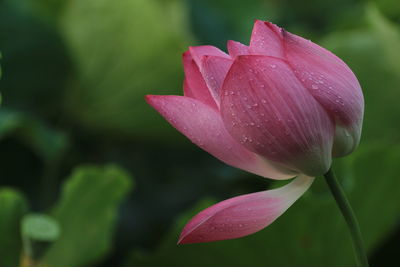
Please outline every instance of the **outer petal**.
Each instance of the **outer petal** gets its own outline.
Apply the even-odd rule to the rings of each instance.
[[[312,176],[324,174],[329,168],[331,164],[331,155],[334,131],[334,125],[332,120],[326,112],[298,80],[288,65],[280,59],[264,56],[250,56],[237,57],[225,79],[222,89],[221,112],[225,125],[232,136],[250,150],[259,154],[270,160],[281,163],[299,172]]]
[[[186,51],[183,55],[183,62],[185,75],[184,88],[184,95],[188,97],[194,98],[216,109],[217,109],[217,105],[210,92],[203,78],[197,65],[193,59],[189,51]]]
[[[230,56],[226,54],[226,53],[217,48],[213,46],[206,45],[204,46],[195,46],[189,47],[189,51],[190,51],[192,57],[198,66],[201,67],[201,60],[203,56],[217,56],[221,57],[230,58]]]
[[[360,138],[364,106],[364,102],[361,88],[355,76],[346,64],[332,53],[325,49],[311,42],[293,34],[286,32],[283,35],[286,57],[297,76],[304,85],[315,98],[336,120],[337,126],[333,151],[334,156],[343,156],[352,152],[358,144]]]
[[[262,176],[277,179],[286,179],[294,176],[293,173],[284,173],[282,169],[262,159],[242,146],[233,139],[226,130],[219,113],[214,109],[207,105],[197,100],[182,96],[146,96],[147,102],[152,106],[174,126],[175,128],[186,136],[194,143],[206,151],[227,164]]]
[[[282,44],[281,35],[282,29],[275,25],[271,23],[263,21],[257,20],[256,19],[253,29],[251,37],[250,46],[250,50],[251,54],[264,55],[276,57],[284,59],[284,52]]]
[[[219,106],[220,98],[220,89],[227,73],[229,69],[233,62],[234,61],[230,58],[215,56],[203,56],[201,62],[201,71],[208,87],[216,102]]]
[[[182,244],[208,242],[237,238],[249,235],[259,231],[269,225],[287,210],[310,186],[314,179],[306,176],[300,176],[286,185],[277,189],[239,196],[221,202],[204,210],[195,216],[184,228],[178,242]]]
[[[249,47],[245,45],[235,41],[229,40],[227,43],[227,48],[230,56],[233,58],[240,55],[246,55],[250,54]]]

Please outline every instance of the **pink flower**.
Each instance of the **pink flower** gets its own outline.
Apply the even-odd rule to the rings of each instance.
[[[309,41],[288,32],[271,23],[259,20],[255,22],[249,46],[233,41],[228,42],[229,55],[212,46],[191,47],[182,55],[185,73],[184,96],[146,96],[147,101],[178,130],[189,138],[192,142],[227,164],[261,176],[276,179],[287,179],[297,176],[294,180],[282,188],[245,195],[223,201],[199,213],[183,229],[179,242],[186,243],[207,242],[242,237],[258,231],[269,225],[297,200],[310,186],[315,176],[325,174],[331,166],[332,157],[340,157],[351,153],[359,143],[364,105],[362,92],[356,77],[345,63],[329,51]]]

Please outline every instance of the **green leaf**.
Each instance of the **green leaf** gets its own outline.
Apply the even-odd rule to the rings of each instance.
[[[21,227],[21,232],[23,241],[24,249],[24,259],[36,259],[43,255],[43,254],[48,248],[51,243],[55,241],[59,236],[60,232],[59,223],[50,216],[44,214],[32,213],[24,216],[22,220]]]
[[[62,32],[73,59],[77,72],[77,82],[70,88],[65,102],[69,111],[86,129],[126,136],[155,137],[167,138],[168,134],[177,134],[145,101],[143,97],[147,94],[179,94],[182,90],[183,70],[181,66],[181,54],[186,48],[187,41],[190,37],[186,27],[185,9],[181,0],[160,1],[156,0],[121,0],[117,1],[99,0],[73,0],[67,5],[60,23]]]
[[[386,62],[389,64],[389,68],[393,69],[393,72],[397,74],[400,79],[400,54],[399,50],[400,46],[400,29],[393,24],[387,19],[383,15],[378,9],[375,5],[371,4],[367,6],[367,19],[370,24],[374,35],[381,45],[383,54],[386,58]]]
[[[278,266],[285,267],[300,266],[317,267],[321,266],[332,267],[349,267],[355,265],[350,239],[346,225],[322,178],[317,179],[311,190],[297,202],[281,217],[265,230],[244,238],[213,243],[177,246],[176,243],[181,229],[191,216],[203,209],[205,205],[190,212],[190,216],[185,216],[169,234],[153,254],[146,254],[135,251],[125,266],[185,266],[189,263],[193,267],[202,266]],[[400,203],[398,199],[398,190],[400,183],[398,176],[400,169],[400,147],[387,146],[381,144],[371,147],[360,149],[353,155],[336,163],[338,174],[354,208],[368,247],[371,252],[395,226],[400,217]]]
[[[23,236],[33,240],[44,241],[55,241],[59,237],[60,231],[59,227],[58,222],[51,217],[47,215],[41,214],[29,214],[24,216],[21,227]]]
[[[20,232],[20,222],[22,218],[27,211],[27,203],[24,197],[18,192],[9,188],[0,188],[0,235],[1,239],[0,246],[0,256],[1,266],[10,267],[18,266],[19,259],[21,254],[22,244]]]
[[[63,187],[62,196],[51,214],[59,222],[61,229],[61,233],[60,237],[50,248],[44,257],[43,262],[51,267],[64,267],[85,266],[91,262],[98,259],[106,253],[110,247],[117,214],[118,206],[131,188],[131,180],[128,174],[116,166],[107,166],[103,168],[89,166],[76,169]]]

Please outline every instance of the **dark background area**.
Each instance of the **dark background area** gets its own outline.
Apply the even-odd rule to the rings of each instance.
[[[369,252],[371,266],[399,266],[400,238],[400,104],[400,5],[397,0],[356,1],[334,0],[291,1],[259,0],[239,1],[214,0],[0,0],[1,102],[0,113],[0,267],[24,266],[30,260],[57,267],[98,266],[354,266],[351,244],[345,224],[320,176],[308,193],[271,226],[257,234],[241,239],[214,243],[183,246],[176,245],[180,230],[191,216],[213,203],[236,195],[259,191],[279,184],[227,166],[192,144],[143,101],[146,94],[182,94],[183,69],[181,65],[181,55],[189,45],[211,44],[225,50],[226,41],[232,39],[248,44],[254,19],[269,20],[332,51],[344,60],[356,74],[363,88],[366,105],[362,142],[356,152],[345,158],[335,160],[334,165],[359,218]],[[46,234],[46,223],[56,223],[61,231],[53,238]],[[44,216],[37,225],[26,219],[32,215]]]

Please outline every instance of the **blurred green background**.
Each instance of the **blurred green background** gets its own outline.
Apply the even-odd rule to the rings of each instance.
[[[356,211],[368,248],[371,266],[399,266],[400,232],[400,5],[397,0],[307,0],[251,0],[245,1],[207,0],[0,0],[0,43],[2,75],[0,85],[2,100],[0,111],[0,267],[36,266],[61,267],[90,266],[284,266],[331,267],[354,266],[351,244],[346,227],[322,179],[318,179],[309,192],[270,227],[254,235],[240,239],[209,244],[176,246],[179,231],[191,216],[213,203],[236,195],[258,191],[278,184],[227,166],[193,145],[175,130],[144,102],[144,94],[181,94],[183,74],[181,55],[189,45],[211,44],[225,50],[226,41],[230,39],[248,43],[254,19],[270,20],[292,32],[305,37],[329,49],[345,60],[357,75],[364,90],[366,105],[364,129],[360,147],[349,157],[335,160],[334,165]]]

